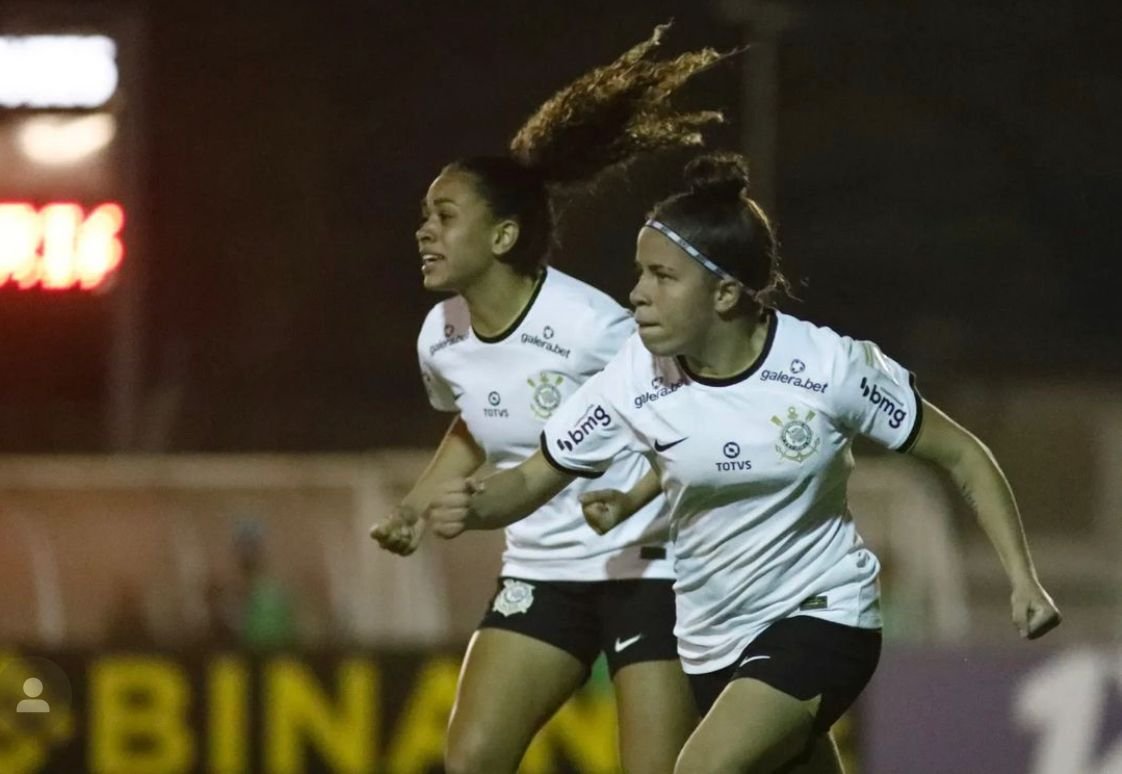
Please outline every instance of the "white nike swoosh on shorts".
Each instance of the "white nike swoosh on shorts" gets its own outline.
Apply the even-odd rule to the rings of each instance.
[[[639,634],[626,640],[620,640],[617,636],[614,647],[616,653],[622,652],[622,651],[639,641],[643,636],[643,634]]]
[[[757,656],[752,656],[745,659],[738,664],[737,668],[743,667],[745,665],[753,661],[766,659],[770,659],[772,657],[768,655],[761,655]]]

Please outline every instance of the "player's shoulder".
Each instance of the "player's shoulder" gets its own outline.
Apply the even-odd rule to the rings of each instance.
[[[600,317],[617,317],[628,314],[626,309],[605,292],[554,267],[548,267],[543,287],[543,296],[551,305],[555,304],[586,315],[590,313]]]
[[[418,344],[423,348],[434,345],[440,342],[465,337],[470,329],[470,314],[463,296],[456,295],[442,300],[431,307],[424,319],[418,337]]]
[[[879,367],[887,371],[885,355],[874,341],[859,338],[837,331],[829,326],[816,324],[790,315],[780,315],[780,324],[781,337],[785,342],[783,354],[800,359],[809,367],[812,358],[825,371],[837,379],[856,368],[865,367]]]
[[[818,324],[790,314],[776,311],[777,324],[776,347],[787,350],[804,350],[808,354],[831,359],[839,354],[847,353],[853,345],[854,339],[826,325]]]

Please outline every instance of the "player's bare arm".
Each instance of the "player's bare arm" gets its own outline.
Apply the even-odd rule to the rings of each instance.
[[[440,484],[448,479],[467,476],[478,470],[485,462],[484,452],[475,441],[461,417],[456,415],[428,465],[411,490],[388,516],[375,523],[370,530],[370,535],[384,549],[399,555],[406,556],[412,554],[418,547],[425,531],[424,513]]]
[[[589,526],[599,534],[603,535],[629,518],[654,499],[661,491],[660,476],[653,467],[628,492],[616,490],[597,490],[589,491],[581,495],[580,500],[584,517]]]
[[[1035,639],[1060,624],[1061,614],[1039,581],[1025,536],[1019,512],[1010,485],[989,449],[976,437],[930,403],[924,401],[923,422],[911,454],[935,464],[947,471],[971,507],[998,554],[1012,587],[1012,614],[1014,623],[1023,637]]]
[[[518,465],[491,475],[479,481],[462,478],[444,481],[430,503],[425,515],[435,534],[451,539],[466,530],[482,530],[503,528],[529,515],[551,499],[573,480],[574,476],[560,472],[547,461],[539,451]]]

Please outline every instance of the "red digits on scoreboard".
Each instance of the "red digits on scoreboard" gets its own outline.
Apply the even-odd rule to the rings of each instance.
[[[122,263],[124,251],[120,235],[124,225],[124,211],[118,203],[104,203],[85,213],[79,205],[71,203],[52,203],[37,209],[26,203],[0,203],[0,288],[13,281],[21,290],[37,286],[52,290],[78,288],[89,290],[102,285]]]

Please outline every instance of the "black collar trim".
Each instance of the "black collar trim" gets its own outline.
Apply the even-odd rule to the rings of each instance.
[[[486,336],[479,333],[473,326],[472,330],[475,336],[479,341],[490,344],[500,342],[509,337],[522,323],[537,299],[544,284],[548,268],[543,268],[539,276],[530,298],[516,319],[504,330],[493,336]]]
[[[779,322],[778,317],[772,309],[766,310],[768,330],[767,335],[762,351],[753,363],[743,371],[734,375],[720,378],[701,376],[691,370],[684,356],[678,356],[677,361],[684,373],[692,380],[703,385],[715,387],[724,387],[739,383],[748,379],[756,373],[763,365],[769,356],[774,343]]]

